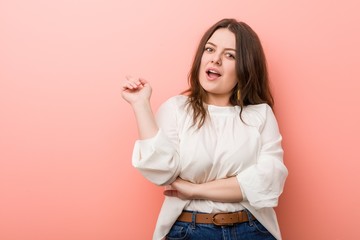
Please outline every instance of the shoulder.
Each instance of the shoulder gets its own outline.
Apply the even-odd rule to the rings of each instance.
[[[166,103],[170,104],[181,105],[179,106],[186,104],[186,102],[188,99],[188,97],[184,95],[175,95],[177,96],[173,96],[166,100],[163,104],[168,104]]]
[[[157,112],[161,114],[165,114],[176,113],[180,112],[185,111],[186,104],[188,97],[184,95],[178,95],[171,97],[161,104]]]
[[[157,111],[156,115],[156,119],[160,127],[165,128],[169,127],[170,126],[176,126],[181,123],[183,119],[187,116],[186,111],[186,104],[188,97],[183,95],[179,95],[171,97],[161,104]]]
[[[244,107],[243,111],[244,119],[245,122],[250,125],[255,126],[261,131],[265,124],[269,119],[274,120],[275,118],[274,113],[272,109],[268,104],[264,103],[263,104],[249,105]]]
[[[160,105],[160,109],[173,109],[171,110],[181,109],[185,107],[188,97],[184,95],[177,95],[172,97],[171,97],[164,102]]]
[[[262,104],[258,104],[245,106],[244,108],[244,112],[247,112],[249,114],[258,115],[258,117],[266,118],[266,115],[270,112],[272,112],[272,109],[268,104],[264,103]]]

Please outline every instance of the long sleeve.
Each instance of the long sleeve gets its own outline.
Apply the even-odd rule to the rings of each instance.
[[[237,175],[237,178],[242,190],[246,196],[246,200],[256,209],[267,207],[276,207],[278,203],[278,199],[282,192],[286,178],[288,174],[287,169],[283,163],[283,150],[281,144],[282,138],[279,132],[277,122],[271,108],[267,105],[260,113],[262,117],[261,125],[259,126],[260,140],[260,148],[258,158],[256,164],[252,165]]]
[[[281,239],[275,213],[272,207],[277,205],[278,198],[282,191],[287,174],[287,170],[283,164],[283,151],[281,145],[281,138],[275,117],[270,107],[265,104],[251,105],[245,107],[242,115],[244,122],[239,118],[241,108],[237,106],[222,107],[211,105],[207,106],[208,118],[204,125],[199,129],[193,126],[193,114],[187,110],[187,96],[179,95],[171,98],[161,105],[156,115],[156,120],[159,130],[155,136],[149,139],[136,141],[133,153],[132,162],[145,178],[158,185],[166,185],[171,183],[181,174],[182,178],[195,183],[200,183],[236,176],[245,198],[242,202],[228,203],[204,200],[189,200],[185,201],[175,197],[165,197],[157,223],[153,239],[159,240],[164,238],[177,218],[183,210],[214,213],[219,212],[233,212],[248,209],[277,239]]]
[[[136,140],[132,157],[132,163],[134,167],[138,169],[145,178],[157,185],[166,185],[174,181],[179,174],[180,169],[179,162],[178,141],[176,107],[174,100],[173,99],[165,102],[159,109],[156,117],[159,128],[158,133],[153,138],[142,140]]]

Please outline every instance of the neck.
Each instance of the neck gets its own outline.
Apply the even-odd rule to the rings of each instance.
[[[230,102],[230,101],[228,96],[216,96],[208,95],[205,102],[209,105],[222,106],[233,106]]]

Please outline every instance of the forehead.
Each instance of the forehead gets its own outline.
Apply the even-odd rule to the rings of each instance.
[[[216,30],[209,39],[208,42],[210,42],[216,45],[216,46],[220,46],[226,48],[231,48],[235,49],[236,45],[236,41],[235,34],[226,28],[219,28],[221,29]]]

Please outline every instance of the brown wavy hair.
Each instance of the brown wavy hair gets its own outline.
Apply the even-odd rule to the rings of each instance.
[[[236,42],[236,67],[237,83],[233,90],[230,100],[231,105],[237,105],[241,107],[240,116],[242,121],[241,115],[244,106],[256,104],[266,103],[273,108],[274,102],[270,89],[266,61],[265,55],[259,37],[246,23],[238,21],[234,19],[222,19],[207,30],[201,39],[196,52],[191,69],[188,76],[189,88],[182,93],[188,95],[187,108],[193,111],[193,124],[199,128],[204,124],[207,114],[204,104],[206,97],[206,92],[199,83],[199,73],[202,56],[207,42],[214,32],[221,28],[226,28],[235,34]],[[238,99],[237,95],[238,89],[240,92],[240,98]]]

